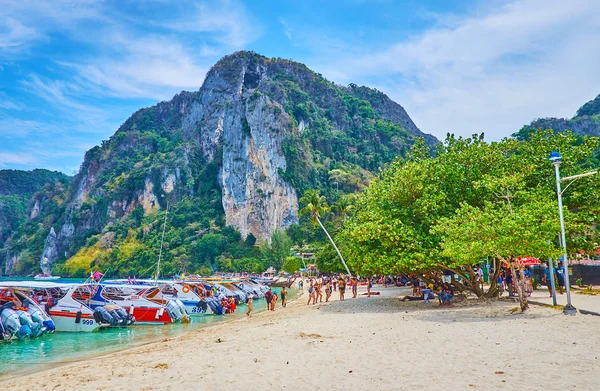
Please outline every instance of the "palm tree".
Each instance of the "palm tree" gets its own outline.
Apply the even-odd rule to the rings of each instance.
[[[354,207],[352,197],[348,195],[344,195],[336,202],[334,206],[335,210],[339,213],[342,218],[343,221],[345,221],[348,215]]]
[[[310,214],[314,227],[318,223],[323,230],[335,249],[341,260],[349,276],[351,276],[349,269],[342,256],[338,248],[329,234],[321,222],[319,217],[324,215],[330,211],[330,209],[326,202],[325,197],[320,195],[317,190],[307,190],[299,201],[306,205],[299,211],[300,215]]]

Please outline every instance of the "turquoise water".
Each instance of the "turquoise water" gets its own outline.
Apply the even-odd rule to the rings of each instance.
[[[57,332],[34,339],[29,339],[0,344],[0,377],[26,372],[32,372],[62,363],[75,362],[82,358],[122,349],[183,334],[183,333],[213,324],[225,322],[244,317],[247,310],[246,305],[239,305],[235,313],[222,316],[208,315],[197,317],[191,317],[192,322],[188,324],[175,324],[159,326],[135,326],[127,328],[107,329],[90,333],[75,333]],[[265,310],[266,302],[262,299],[254,302],[253,313]],[[289,300],[293,300],[296,295],[296,290],[289,289]],[[280,289],[274,289],[277,293]]]

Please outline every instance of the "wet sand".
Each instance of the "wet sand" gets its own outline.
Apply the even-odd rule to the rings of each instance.
[[[527,314],[512,311],[518,304],[507,302],[492,302],[438,309],[437,303],[401,302],[395,297],[407,293],[402,288],[377,288],[383,295],[305,306],[306,295],[282,309],[279,302],[276,312],[263,312],[247,318],[202,329],[171,339],[0,382],[1,390],[51,390],[74,389],[105,390],[167,390],[172,389],[215,390],[259,390],[352,389],[363,390],[442,389],[453,390],[476,389],[513,389],[542,390],[571,389],[596,390],[599,386],[597,375],[600,368],[600,317],[579,315],[568,318],[552,308],[533,306]]]

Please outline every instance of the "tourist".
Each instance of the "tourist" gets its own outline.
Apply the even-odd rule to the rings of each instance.
[[[452,286],[446,283],[442,286],[442,292],[441,290],[440,295],[441,305],[445,304],[449,305],[450,303],[451,298],[454,296],[454,292]]]
[[[331,280],[328,280],[328,281],[325,287],[326,301],[327,303],[332,293],[332,285]]]
[[[282,303],[282,307],[284,307],[285,309],[287,302],[287,291],[285,287],[283,287],[280,293]]]
[[[104,274],[99,272],[100,271],[95,270],[93,273],[93,277],[96,283],[99,283],[101,279],[102,276],[104,276]]]
[[[482,290],[484,289],[483,272],[479,265],[475,265],[474,269],[475,275],[475,280],[480,286]]]
[[[543,269],[543,273],[542,282],[547,286],[549,293],[549,297],[552,297],[552,281],[550,269],[546,264],[543,264],[542,266],[544,270]]]
[[[367,296],[370,297],[371,295],[371,288],[372,286],[370,277],[369,279],[368,277],[366,282],[367,292]]]
[[[356,278],[352,278],[350,283],[351,285],[352,293],[354,299],[355,297],[356,299],[357,295],[358,282]]]
[[[558,261],[558,266],[555,270],[555,274],[556,276],[560,294],[563,294],[563,290],[565,286],[565,272],[564,267],[562,261]]]
[[[344,301],[344,296],[345,292],[346,282],[342,275],[340,276],[337,282],[338,284],[339,291],[340,297],[340,301]]]
[[[278,296],[276,292],[273,292],[272,298],[270,306],[270,309],[271,311],[275,311],[275,305],[278,299]]]
[[[269,288],[269,289],[265,294],[264,296],[267,303],[267,308],[269,311],[271,303],[271,302],[273,298],[273,294],[271,288]]]
[[[253,305],[253,300],[252,296],[249,296],[247,300],[247,304],[248,310],[246,313],[247,316],[250,316],[251,311],[252,313]]]
[[[232,313],[236,311],[237,306],[235,298],[231,297],[230,300],[230,308]]]
[[[321,283],[317,282],[316,282],[314,286],[315,290],[314,301],[313,299],[313,304],[316,304],[319,299],[322,303]]]
[[[513,284],[512,286],[513,278],[512,273],[510,269],[506,269],[505,273],[505,277],[506,289],[508,290],[509,294],[510,297],[514,296],[513,289]]]
[[[333,291],[337,291],[337,281],[334,277],[333,282]]]
[[[310,285],[308,290],[309,296],[307,304],[308,305],[312,303],[310,302],[314,300],[315,292],[315,288],[311,279]]]

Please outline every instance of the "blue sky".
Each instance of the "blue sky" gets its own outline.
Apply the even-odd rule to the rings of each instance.
[[[265,55],[298,60],[338,84],[356,83],[376,87],[404,106],[419,128],[442,139],[449,132],[465,136],[484,131],[488,139],[496,140],[509,135],[535,118],[550,116],[571,117],[580,105],[600,94],[600,1],[569,0],[474,0],[434,1],[416,0],[280,1],[83,0],[0,0],[0,169],[50,168],[72,174],[81,164],[85,151],[109,137],[134,111],[171,98],[179,90],[198,90],[208,69],[222,56],[241,49],[253,50]]]

